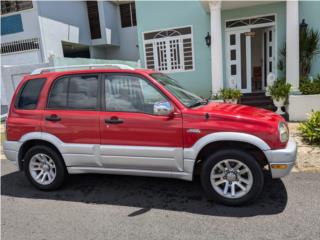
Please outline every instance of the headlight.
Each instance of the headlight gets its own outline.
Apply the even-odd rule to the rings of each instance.
[[[280,141],[283,143],[287,142],[289,138],[289,132],[287,127],[285,123],[284,122],[280,122],[278,128],[279,133]]]

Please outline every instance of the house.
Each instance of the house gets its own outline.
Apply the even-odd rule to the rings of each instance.
[[[320,31],[320,1],[226,1],[213,0],[209,1],[171,1],[167,2],[157,1],[136,1],[137,21],[137,27],[140,57],[143,66],[161,71],[168,74],[180,82],[183,86],[204,97],[209,97],[225,87],[238,88],[244,93],[251,94],[264,93],[266,89],[275,79],[285,75],[277,67],[281,50],[286,44],[286,76],[287,82],[291,83],[294,91],[298,91],[299,85],[299,28],[306,24],[316,30]],[[314,76],[320,72],[320,56],[313,61],[311,73]]]
[[[32,1],[1,1],[1,57],[2,65],[15,65],[36,64],[48,62],[49,56],[64,57],[77,57],[101,59],[112,59],[138,61],[139,57],[137,41],[136,19],[135,14],[135,3],[131,1],[127,1],[123,3],[119,1]]]

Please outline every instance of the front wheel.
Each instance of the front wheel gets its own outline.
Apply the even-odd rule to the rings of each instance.
[[[262,170],[256,159],[251,155],[243,151],[234,149],[228,149],[219,151],[207,157],[204,161],[201,171],[201,182],[204,190],[209,198],[223,204],[233,206],[246,204],[251,202],[256,199],[262,190],[264,182],[264,179]]]

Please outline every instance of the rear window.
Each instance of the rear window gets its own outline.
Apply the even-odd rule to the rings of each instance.
[[[42,78],[40,79],[36,79],[28,80],[22,87],[15,103],[15,108],[20,109],[24,109],[29,110],[36,109],[40,93],[43,86],[46,80],[47,79]]]

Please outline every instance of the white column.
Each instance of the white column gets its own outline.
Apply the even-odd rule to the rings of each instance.
[[[287,82],[291,84],[293,91],[298,92],[299,90],[299,33],[299,2],[296,0],[292,1],[287,0],[286,5],[286,78]]]
[[[212,94],[216,94],[222,87],[223,89],[223,68],[222,47],[222,43],[221,20],[221,1],[215,0],[210,2],[209,1],[210,10],[211,44],[211,60],[212,82]]]

